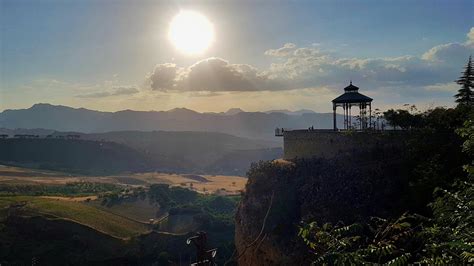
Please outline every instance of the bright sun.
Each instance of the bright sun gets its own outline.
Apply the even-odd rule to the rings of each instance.
[[[180,11],[173,19],[170,24],[169,34],[169,38],[176,48],[185,53],[190,54],[199,54],[205,51],[211,44],[214,40],[214,29],[212,24],[206,17],[199,13],[192,11]]]

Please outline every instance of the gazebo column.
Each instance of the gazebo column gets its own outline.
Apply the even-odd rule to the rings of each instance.
[[[366,110],[366,103],[362,103],[362,123],[361,121],[362,130],[365,130],[367,127]]]
[[[346,120],[345,111],[345,105],[343,102],[342,106],[343,110],[343,129],[345,129],[345,123],[346,125],[345,118]]]
[[[371,117],[372,119],[371,108],[371,102],[369,102],[369,128],[373,127],[372,126],[372,124]]]
[[[348,127],[350,128],[352,124],[351,108],[351,105],[349,102],[348,106],[349,110],[349,114],[348,117],[349,121],[348,125],[349,125]]]
[[[343,118],[344,122],[343,125],[343,129],[346,129],[346,104],[344,103],[342,104],[343,110]]]
[[[335,103],[333,103],[333,128],[335,132],[337,130],[336,115],[336,108],[337,108]]]
[[[345,125],[346,130],[349,129],[349,104],[346,103],[345,105],[346,109],[346,114],[345,112],[346,118],[346,127]]]
[[[367,104],[365,103],[363,103],[363,116],[364,114],[363,121],[363,128],[364,130],[367,129]]]

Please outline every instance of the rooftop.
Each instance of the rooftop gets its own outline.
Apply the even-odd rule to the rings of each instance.
[[[352,82],[353,81],[350,81],[350,85],[344,88],[344,89],[346,92],[349,91],[358,91],[359,89],[358,87],[353,85]]]
[[[345,93],[339,96],[332,101],[334,103],[362,103],[371,102],[373,99],[358,92],[359,88],[358,87],[353,85],[351,81],[349,86],[345,87],[344,89]]]

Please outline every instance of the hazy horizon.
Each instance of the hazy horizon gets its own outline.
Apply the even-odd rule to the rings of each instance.
[[[326,112],[319,112],[309,109],[304,108],[300,109],[279,109],[257,110],[245,110],[239,107],[230,107],[226,110],[213,112],[211,111],[202,111],[194,110],[190,108],[178,106],[170,109],[158,110],[160,109],[141,110],[129,109],[125,107],[122,109],[109,111],[83,107],[82,106],[76,107],[66,105],[58,104],[53,104],[45,102],[43,103],[36,103],[28,107],[22,108],[11,108],[0,110],[2,112],[8,110],[18,110],[29,109],[35,106],[39,105],[43,105],[60,107],[64,107],[76,109],[85,109],[94,111],[105,112],[116,112],[129,110],[132,111],[155,112],[167,112],[181,109],[185,109],[199,113],[225,113],[231,111],[236,111],[238,110],[242,112],[280,112],[278,111],[287,112],[298,112],[305,111],[317,113],[332,113],[328,111]]]

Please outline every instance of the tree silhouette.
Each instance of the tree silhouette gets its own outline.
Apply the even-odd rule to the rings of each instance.
[[[463,87],[457,91],[459,92],[454,96],[456,98],[456,102],[460,104],[465,104],[470,105],[473,103],[474,99],[473,91],[474,87],[474,72],[472,64],[472,56],[470,56],[469,59],[462,76],[455,82]]]

